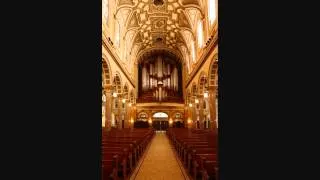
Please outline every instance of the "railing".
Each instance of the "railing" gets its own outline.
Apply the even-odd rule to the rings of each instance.
[[[137,103],[141,103],[160,102],[160,101],[153,97],[141,97],[137,99]],[[161,100],[161,102],[167,102],[182,103],[184,102],[182,98],[180,97],[166,97],[166,98]]]

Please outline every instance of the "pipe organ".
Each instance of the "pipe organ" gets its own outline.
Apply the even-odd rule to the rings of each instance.
[[[164,57],[160,55],[158,55],[147,61],[142,62],[139,67],[141,68],[141,86],[140,99],[156,101],[166,101],[171,99],[175,99],[180,96],[179,93],[179,81],[182,81],[179,78],[179,74],[177,64],[176,62]]]

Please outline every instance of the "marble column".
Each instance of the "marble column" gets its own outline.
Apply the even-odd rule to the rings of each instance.
[[[187,113],[188,111],[187,120],[187,124],[188,128],[192,128],[193,124],[193,122],[192,111],[193,107],[189,107],[189,104],[188,106],[188,110]],[[188,123],[188,121],[189,120],[192,122]]]
[[[200,125],[200,129],[204,129],[204,110],[203,105],[204,101],[203,96],[199,95],[198,97],[199,101],[199,117]]]
[[[187,125],[188,121],[188,109],[189,109],[187,105],[185,105],[184,111],[183,120],[185,127],[188,127],[188,123]]]
[[[137,119],[136,115],[137,117],[136,110],[136,106],[134,103],[132,110],[132,117],[135,122]]]
[[[127,103],[125,103],[127,102],[123,103],[121,98],[120,105],[121,103],[120,118],[120,129],[124,128],[122,127],[126,128],[126,107]]]
[[[130,120],[131,122],[131,106],[130,108],[129,103],[130,102],[126,103],[126,114],[125,118],[126,116],[125,121],[125,126],[126,128],[130,127],[131,123]]]
[[[217,130],[216,121],[216,86],[210,86],[209,89],[209,101],[210,117],[210,122],[211,120],[210,126],[211,126],[210,128],[214,130]]]
[[[135,109],[134,104],[131,104],[131,107],[129,107],[129,120],[130,128],[133,128],[134,124],[133,125],[132,119],[134,121],[135,120],[134,115],[134,107]]]
[[[122,112],[121,113],[122,107],[122,103],[120,99],[122,99],[118,96],[116,99],[116,100],[118,104],[118,108],[116,110],[116,114],[115,112],[116,116],[115,115],[116,119],[116,123],[117,129],[121,129],[122,127],[122,116],[121,118]]]
[[[195,129],[197,128],[197,112],[196,114],[197,110],[196,103],[193,103],[192,112],[192,121],[193,127],[192,125],[193,129]]]
[[[111,118],[112,102],[111,85],[106,85],[105,88],[106,101],[105,104],[105,127],[108,132],[111,128]]]

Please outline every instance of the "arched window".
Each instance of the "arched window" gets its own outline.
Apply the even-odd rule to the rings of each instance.
[[[109,13],[109,0],[103,0],[102,3],[102,14],[104,17],[106,21],[107,23],[108,21],[108,19],[109,15],[108,17]]]
[[[120,24],[118,20],[117,20],[115,24],[115,43],[116,47],[119,47],[120,45],[120,32],[121,28],[120,30]]]
[[[196,61],[195,50],[194,43],[195,42],[191,41],[191,58],[193,63],[197,62]]]
[[[213,24],[216,18],[216,0],[208,0],[208,8],[209,24],[211,26]]]
[[[102,64],[103,74],[101,74],[105,76],[104,77],[103,79],[106,81],[104,83],[108,84],[112,83],[110,81],[110,76],[111,78],[110,73],[109,67],[105,59],[103,57],[102,59]]]
[[[167,114],[162,112],[157,112],[159,113],[156,113],[152,116],[155,118],[168,118],[168,115]]]
[[[217,85],[217,76],[218,64],[216,59],[215,62],[212,63],[210,72],[209,76],[210,80],[210,85]]]
[[[202,48],[203,44],[203,27],[202,22],[200,19],[198,22],[197,30],[197,34],[198,48]]]
[[[191,65],[190,58],[187,54],[186,59],[187,70],[188,74],[191,73]]]
[[[147,121],[148,117],[148,114],[144,112],[140,112],[138,115],[138,120]]]

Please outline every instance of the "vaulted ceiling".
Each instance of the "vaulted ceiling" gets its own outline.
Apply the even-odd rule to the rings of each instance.
[[[116,18],[118,19],[120,26],[125,29],[121,33],[124,40],[127,53],[134,53],[137,55],[142,51],[146,51],[154,49],[165,49],[170,50],[181,57],[182,54],[185,54],[190,51],[190,42],[194,41],[196,26],[198,20],[200,16],[203,16],[201,0],[119,0],[117,3]]]

